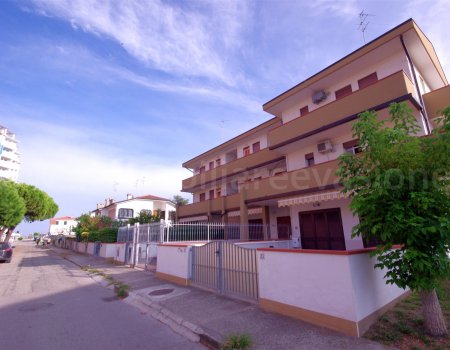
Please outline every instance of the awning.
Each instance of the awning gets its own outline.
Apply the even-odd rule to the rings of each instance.
[[[188,217],[179,219],[179,223],[191,222],[202,221],[208,221],[208,216],[206,215],[201,215],[203,216]]]
[[[248,209],[248,215],[252,215],[261,214],[262,212],[262,208],[251,208],[253,209]],[[233,212],[228,212],[228,217],[239,217],[240,215],[240,211],[231,211]]]
[[[281,207],[297,205],[301,205],[332,200],[336,200],[346,198],[348,198],[348,193],[343,193],[340,191],[335,190],[333,191],[328,191],[307,195],[295,197],[287,199],[279,200],[278,203],[278,207]]]

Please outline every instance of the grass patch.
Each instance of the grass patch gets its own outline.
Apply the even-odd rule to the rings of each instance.
[[[396,347],[400,349],[450,349],[450,337],[444,338],[434,338],[424,333],[424,321],[422,315],[420,295],[414,292],[407,298],[398,304],[392,309],[380,317],[378,321],[364,334],[365,338],[380,342],[386,345]],[[438,296],[447,326],[450,326],[450,278],[442,282],[441,287],[438,292]]]
[[[242,334],[230,334],[222,345],[220,350],[248,349],[247,348],[251,347],[251,346],[253,342],[250,334],[244,333]]]
[[[82,270],[95,275],[102,276],[105,280],[109,282],[108,285],[112,285],[114,286],[114,290],[118,298],[123,299],[127,297],[130,286],[121,282],[121,281],[114,279],[114,277],[106,274],[100,270],[93,268],[89,265],[86,265],[81,268]]]

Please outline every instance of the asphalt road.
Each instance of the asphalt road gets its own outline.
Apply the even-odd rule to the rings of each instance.
[[[175,333],[171,329],[123,302],[114,298],[114,293],[96,283],[78,267],[45,248],[36,247],[33,242],[17,243],[11,264],[0,263],[0,349],[16,350],[42,350],[123,349],[131,350],[148,349],[205,349],[200,345],[189,341]]]

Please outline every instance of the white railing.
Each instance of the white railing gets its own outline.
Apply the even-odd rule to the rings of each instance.
[[[119,228],[117,242],[131,242],[135,241],[141,243],[151,242],[156,243],[183,242],[194,242],[198,241],[207,242],[218,240],[241,241],[260,241],[270,239],[270,225],[258,224],[252,224],[244,225],[233,223],[210,222],[166,223],[159,223],[129,225]]]

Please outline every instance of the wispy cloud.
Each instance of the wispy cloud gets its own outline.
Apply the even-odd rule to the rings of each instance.
[[[62,18],[70,22],[73,28],[108,37],[120,43],[129,54],[152,68],[173,74],[184,76],[203,77],[230,85],[235,85],[238,70],[233,71],[227,63],[231,58],[232,51],[241,45],[241,34],[243,27],[249,20],[248,7],[245,2],[235,1],[179,3],[167,3],[157,0],[153,1],[47,0],[31,0],[37,11]]]
[[[340,17],[347,21],[354,21],[355,17],[361,10],[358,6],[358,0],[342,0],[338,1],[334,0],[316,0],[308,2],[308,5],[314,13],[316,15],[325,15],[329,17]]]

